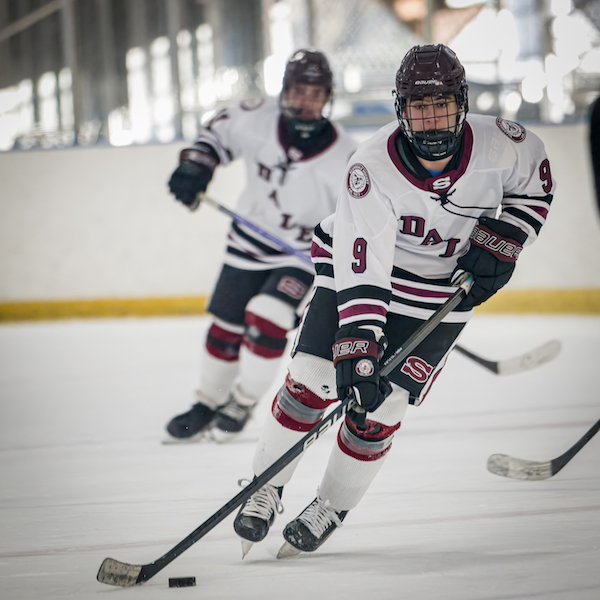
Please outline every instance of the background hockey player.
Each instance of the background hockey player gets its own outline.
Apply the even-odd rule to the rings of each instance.
[[[356,146],[352,139],[322,114],[332,97],[333,76],[326,57],[318,51],[300,50],[287,62],[280,99],[255,99],[218,112],[200,134],[193,148],[182,150],[179,165],[169,181],[169,187],[175,198],[190,208],[196,208],[218,165],[225,165],[238,157],[246,162],[247,184],[238,201],[235,212],[308,257],[315,224],[334,211],[341,176]],[[233,223],[229,233],[225,261],[208,307],[213,318],[203,350],[197,401],[189,411],[173,418],[167,427],[172,440],[187,441],[197,439],[210,428],[217,441],[226,441],[243,429],[257,403],[270,386],[286,346],[286,334],[296,326],[297,311],[312,285],[314,270],[300,258],[284,253],[245,226]]]
[[[509,281],[522,248],[535,240],[546,219],[554,186],[542,141],[519,124],[490,116],[469,115],[465,71],[455,54],[444,45],[415,46],[404,58],[396,76],[395,105],[398,122],[390,123],[358,147],[345,174],[336,211],[316,228],[312,254],[316,267],[316,290],[297,336],[288,375],[277,396],[255,452],[253,472],[260,474],[320,421],[327,407],[352,389],[367,418],[362,424],[357,413],[348,415],[343,422],[315,499],[301,514],[285,526],[281,555],[318,548],[361,500],[382,465],[409,404],[420,405],[436,379],[474,307],[487,300]],[[242,506],[234,522],[235,531],[242,537],[244,550],[266,536],[281,503],[282,490],[293,474],[298,458],[271,479]],[[474,274],[474,284],[466,299],[386,378],[379,377],[379,365],[413,333],[456,289],[451,280],[460,268]]]

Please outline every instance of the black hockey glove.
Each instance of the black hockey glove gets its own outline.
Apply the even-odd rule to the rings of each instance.
[[[193,210],[197,208],[200,202],[198,194],[205,191],[212,178],[215,168],[220,162],[214,150],[206,144],[199,144],[195,147],[182,150],[180,157],[180,165],[173,173],[168,183],[170,191],[176,199]]]
[[[470,248],[465,255],[458,259],[456,268],[472,273],[474,277],[474,283],[468,295],[460,304],[458,308],[467,310],[479,305],[488,299],[504,286],[512,276],[517,258],[522,250],[522,244],[527,240],[527,234],[514,225],[492,218],[482,217],[471,233],[470,240]]]
[[[373,331],[355,326],[345,326],[338,330],[333,348],[333,358],[336,371],[336,382],[338,398],[343,401],[348,392],[348,388],[352,388],[356,401],[368,412],[374,412],[392,391],[391,385],[386,377],[379,374],[380,367],[379,362],[387,346],[387,340],[383,336],[378,342]]]

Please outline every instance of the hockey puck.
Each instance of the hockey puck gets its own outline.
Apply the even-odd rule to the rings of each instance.
[[[196,577],[178,577],[174,578],[169,578],[169,587],[188,587],[196,585]]]

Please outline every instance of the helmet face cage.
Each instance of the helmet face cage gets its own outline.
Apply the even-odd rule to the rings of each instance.
[[[285,70],[282,89],[279,100],[280,110],[292,123],[294,128],[304,136],[309,136],[316,131],[320,130],[325,120],[322,115],[314,119],[299,119],[299,109],[288,104],[286,97],[288,92],[294,84],[317,85],[323,87],[327,97],[327,101],[331,106],[333,86],[333,74],[325,55],[318,51],[302,49],[295,52],[288,62]]]
[[[468,109],[468,87],[466,82],[464,69],[453,51],[443,45],[414,46],[404,58],[396,76],[395,107],[401,130],[406,137],[416,155],[424,159],[435,161],[451,156],[459,147],[464,128],[464,123]],[[417,106],[416,110],[409,110],[409,106]]]

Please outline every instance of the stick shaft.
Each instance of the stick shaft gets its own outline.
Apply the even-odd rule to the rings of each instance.
[[[241,491],[178,544],[154,562],[141,566],[135,585],[143,583],[152,577],[205,535],[248,499],[256,491],[264,485],[318,439],[322,435],[342,416],[346,413],[353,399],[351,395],[343,401],[291,448],[262,473],[255,478]],[[388,374],[410,354],[437,326],[450,311],[459,303],[469,290],[473,280],[471,275],[465,273],[457,283],[459,288],[442,306],[409,337],[405,344],[386,360],[381,371],[382,375]],[[106,559],[98,574],[98,580],[104,583],[126,586],[110,570],[116,567],[103,567],[110,560],[112,564],[126,568],[131,566],[112,559]]]
[[[564,453],[562,455],[551,461],[551,470],[553,475],[560,471],[592,438],[600,429],[600,419],[575,443],[575,444]]]
[[[229,216],[235,221],[242,224],[257,233],[277,246],[288,254],[292,255],[302,260],[307,264],[313,267],[312,259],[306,254],[290,246],[282,240],[271,234],[250,221],[239,215],[208,196],[204,196],[202,201],[207,203],[223,213]]]

